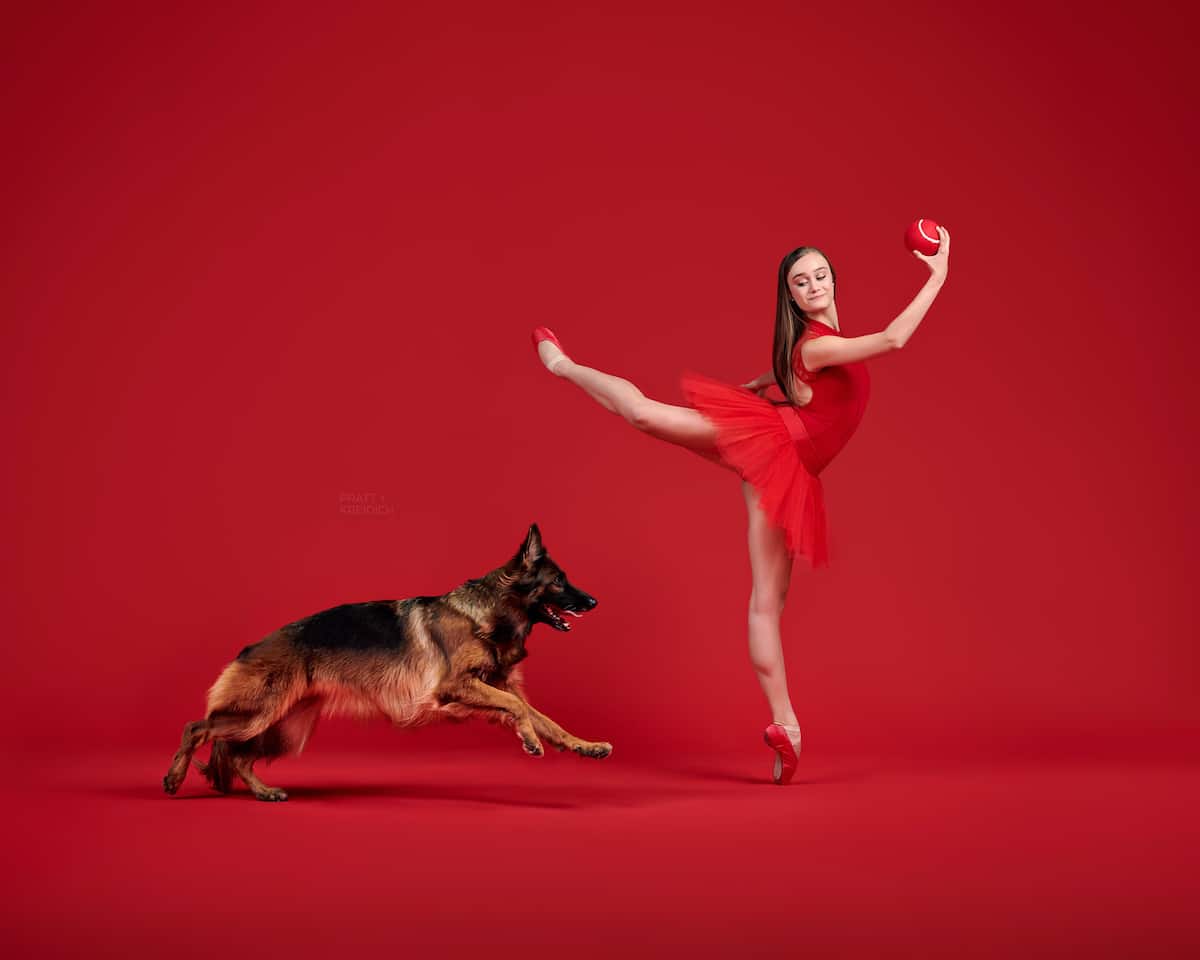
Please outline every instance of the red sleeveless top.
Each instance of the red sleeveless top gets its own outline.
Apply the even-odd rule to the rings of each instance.
[[[811,320],[793,355],[793,369],[797,378],[813,387],[812,400],[802,408],[789,405],[778,408],[798,445],[801,458],[812,474],[819,474],[846,444],[860,423],[866,408],[870,390],[870,378],[864,361],[828,366],[814,373],[804,368],[801,350],[803,343],[818,336],[842,335],[822,321]],[[807,442],[801,441],[801,434],[807,434]]]

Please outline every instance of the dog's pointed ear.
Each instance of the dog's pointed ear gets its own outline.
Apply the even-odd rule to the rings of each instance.
[[[529,568],[544,556],[544,549],[537,524],[533,523],[529,528],[524,542],[513,559],[515,566]]]

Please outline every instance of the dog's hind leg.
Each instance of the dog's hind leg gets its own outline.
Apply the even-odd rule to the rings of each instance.
[[[249,714],[218,712],[202,720],[192,721],[185,725],[180,747],[174,756],[168,771],[163,780],[164,791],[170,794],[176,793],[186,774],[188,765],[195,751],[211,740],[247,739],[269,725],[271,719]],[[219,758],[213,757],[205,771],[206,775],[214,763],[220,763]]]
[[[188,765],[195,750],[210,740],[210,725],[208,720],[198,720],[185,724],[180,747],[174,756],[167,773],[163,779],[164,790],[169,794],[176,793],[186,774]]]
[[[270,675],[261,676],[234,663],[222,675],[214,689],[219,695],[210,697],[208,717],[185,724],[181,743],[163,780],[164,790],[169,794],[175,794],[185,777],[188,765],[195,751],[209,741],[246,741],[258,737],[270,728],[295,705],[296,689]],[[217,768],[213,764],[232,762],[232,757],[218,755],[211,759],[204,772],[217,789],[228,789],[227,772]],[[213,777],[219,773],[221,782]]]
[[[286,801],[288,796],[284,790],[266,785],[253,771],[254,764],[261,759],[271,760],[286,755],[300,753],[316,725],[320,715],[322,700],[315,696],[308,696],[292,706],[286,714],[261,734],[248,741],[228,743],[228,761],[232,771],[244,781],[257,799],[265,801]],[[214,745],[214,748],[227,745],[222,742]]]
[[[235,750],[231,754],[231,762],[234,770],[237,774],[248,786],[256,799],[264,801],[287,801],[287,793],[281,789],[268,786],[253,773],[253,765],[259,757],[255,750]]]

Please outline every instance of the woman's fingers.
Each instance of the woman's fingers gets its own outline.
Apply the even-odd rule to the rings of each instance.
[[[937,251],[932,255],[926,255],[915,249],[912,251],[915,256],[922,261],[931,266],[939,258],[945,260],[948,256],[950,245],[950,232],[944,227],[939,225],[938,229],[939,239],[939,245]]]

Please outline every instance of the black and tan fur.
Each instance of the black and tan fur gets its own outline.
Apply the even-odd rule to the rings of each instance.
[[[580,740],[532,707],[523,696],[519,663],[526,657],[525,641],[534,624],[541,622],[563,631],[570,629],[563,615],[578,616],[596,606],[595,599],[572,585],[545,551],[537,525],[531,526],[522,546],[508,563],[441,596],[346,604],[316,613],[280,628],[244,650],[225,668],[209,691],[205,718],[188,723],[163,783],[167,794],[176,793],[196,749],[212,740],[210,761],[196,764],[215,789],[226,793],[239,776],[259,800],[286,800],[285,791],[265,785],[252,770],[256,761],[300,752],[321,715],[385,716],[402,727],[481,713],[512,726],[529,754],[542,756],[542,739],[557,748],[596,758],[609,756],[611,744]]]

